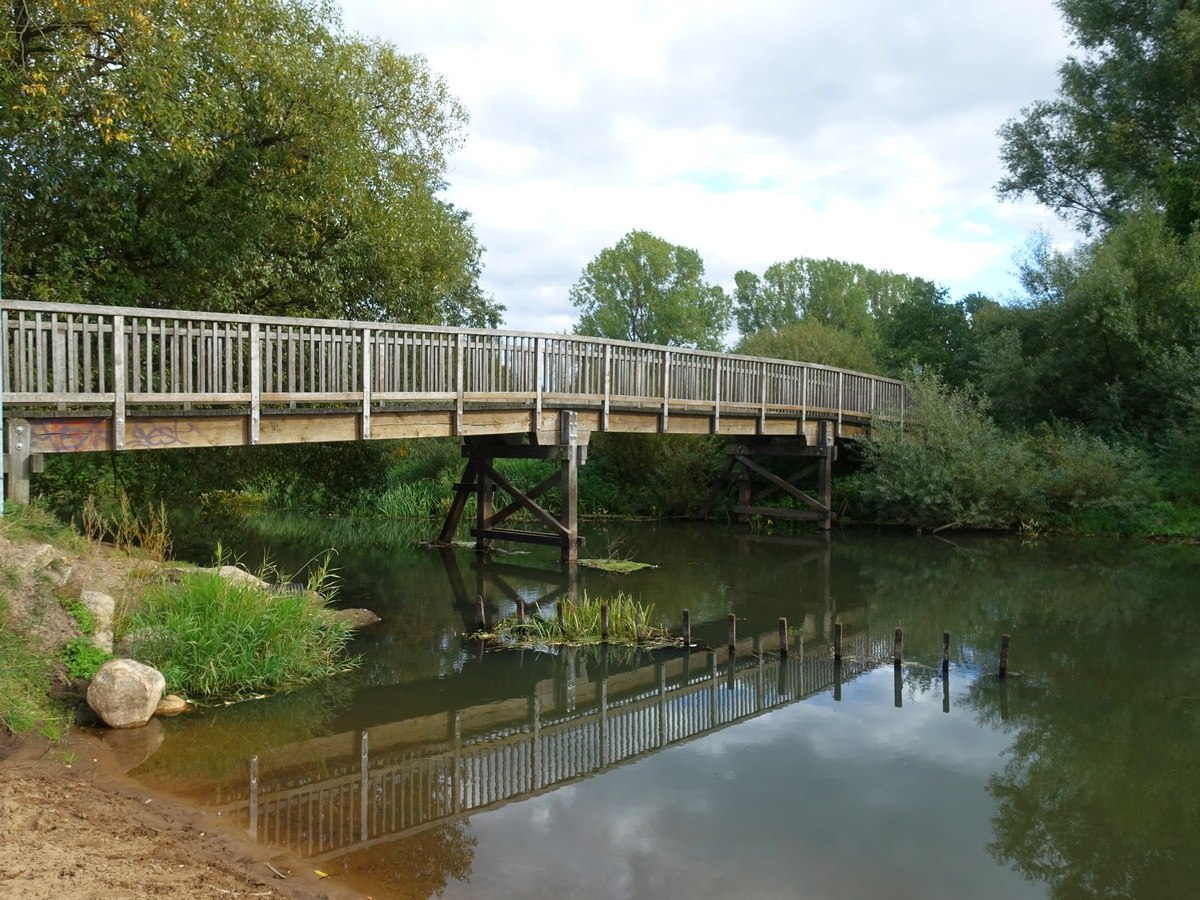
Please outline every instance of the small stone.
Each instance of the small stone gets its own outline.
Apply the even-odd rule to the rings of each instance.
[[[218,574],[228,582],[245,585],[267,591],[271,591],[271,586],[265,581],[237,566],[225,565],[217,569]]]
[[[178,695],[172,694],[162,698],[157,705],[154,714],[155,716],[166,717],[176,716],[192,709],[192,706],[183,698]]]
[[[382,621],[380,617],[370,610],[362,608],[354,608],[333,611],[332,615],[335,620],[348,621],[354,630],[359,630]]]

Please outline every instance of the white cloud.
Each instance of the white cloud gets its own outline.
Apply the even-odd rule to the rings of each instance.
[[[347,26],[425,56],[473,118],[466,145],[452,160],[447,198],[471,213],[485,254],[484,287],[507,305],[509,326],[544,331],[568,330],[576,319],[567,292],[589,260],[635,227],[700,251],[711,279],[731,288],[734,272],[800,256],[832,257],[930,278],[960,296],[974,289],[1001,296],[1016,288],[1012,256],[1037,227],[1066,242],[1071,231],[1033,203],[1000,204],[992,190],[1001,173],[997,128],[1031,102],[1053,96],[1068,47],[1052,0],[918,1],[900,6],[869,0],[735,3],[730,0],[703,0],[684,6],[664,0],[615,0],[601,4],[344,0]]]

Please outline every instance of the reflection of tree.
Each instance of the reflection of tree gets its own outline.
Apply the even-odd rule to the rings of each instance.
[[[340,859],[348,871],[353,871],[357,879],[368,879],[387,889],[388,896],[413,900],[442,895],[450,879],[467,882],[472,869],[477,838],[470,832],[468,820],[436,826],[406,838],[345,855]]]
[[[993,820],[995,838],[988,848],[998,860],[1010,863],[1027,878],[1045,881],[1056,898],[1188,896],[1200,882],[1200,857],[1195,848],[1200,826],[1200,768],[1195,765],[1195,748],[1200,742],[1200,710],[1194,696],[1163,696],[1195,685],[1200,674],[1190,639],[1177,627],[1188,615],[1175,602],[1165,601],[1142,610],[1144,618],[1125,627],[1098,625],[1090,618],[1059,622],[1037,638],[1047,646],[1033,649],[1044,667],[1035,681],[1001,684],[987,677],[976,683],[968,699],[984,721],[995,724],[1004,709],[1015,736],[1004,771],[991,778],[988,788],[997,805]]]

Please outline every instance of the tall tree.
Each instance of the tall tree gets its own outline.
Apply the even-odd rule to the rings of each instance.
[[[501,310],[478,286],[481,252],[466,215],[439,198],[448,154],[458,146],[467,115],[421,57],[400,55],[392,46],[345,35],[334,5],[321,0],[22,0],[9,5],[9,21],[0,40],[0,168],[6,295],[31,298],[150,306],[497,325]]]
[[[672,244],[645,231],[632,230],[614,245],[601,251],[586,267],[570,293],[571,302],[582,313],[575,329],[577,334],[712,350],[720,350],[731,318],[731,302],[721,287],[704,282],[704,264],[696,250]]]
[[[909,294],[914,280],[908,276],[869,269],[862,265],[830,259],[801,258],[770,265],[761,277],[745,270],[735,275],[735,314],[739,332],[747,336],[766,329],[780,329],[803,320],[814,321],[851,333],[874,345],[876,320],[886,316]]]
[[[1168,222],[1177,235],[1193,232],[1200,212],[1200,3],[1190,0],[1056,0],[1078,51],[1061,65],[1058,98],[1035,103],[1001,128],[1002,158],[1009,174],[997,184],[1001,197],[1031,195],[1086,232],[1110,227],[1120,214],[1148,200],[1166,213]]]

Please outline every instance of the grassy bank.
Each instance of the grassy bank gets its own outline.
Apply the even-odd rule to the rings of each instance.
[[[114,637],[130,636],[123,654],[162,669],[170,690],[198,699],[284,691],[343,671],[353,664],[344,651],[352,628],[332,615],[327,606],[332,596],[327,570],[320,573],[304,592],[282,593],[251,580],[231,581],[212,571],[163,566],[162,558],[150,558],[135,545],[119,551],[110,544],[85,538],[35,505],[6,507],[0,526],[0,728],[14,734],[37,732],[53,740],[63,733],[72,720],[88,680],[112,655],[96,647],[91,637],[98,624],[79,598],[83,590],[96,590],[121,598],[113,625]],[[124,536],[144,534],[161,552],[166,525],[159,517],[151,530],[124,521]]]

